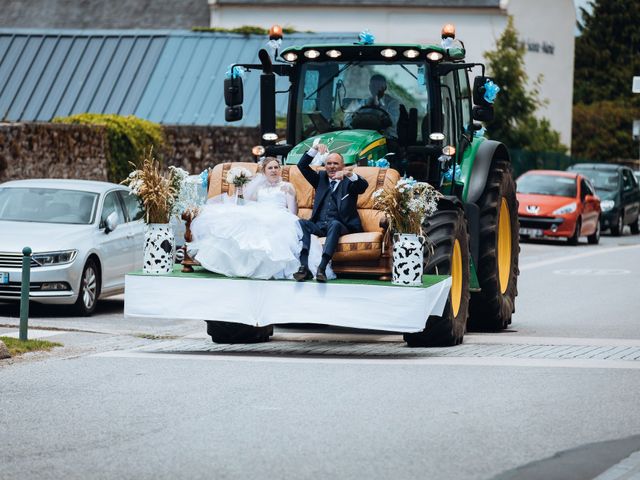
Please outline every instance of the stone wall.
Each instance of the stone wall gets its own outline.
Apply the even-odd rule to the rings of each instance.
[[[14,179],[37,178],[70,178],[100,180],[107,180],[108,144],[105,130],[101,127],[44,123],[0,123],[0,182]],[[224,127],[164,126],[167,147],[163,155],[166,164],[180,166],[191,173],[197,174],[206,168],[225,161],[252,160],[251,148],[260,142],[258,128]]]
[[[0,181],[30,178],[75,178],[97,180],[107,179],[108,144],[105,130],[101,127],[42,123],[12,124],[2,123],[0,127]]]

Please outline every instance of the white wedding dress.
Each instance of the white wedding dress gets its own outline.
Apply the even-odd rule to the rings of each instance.
[[[276,186],[264,181],[252,196],[256,201],[246,200],[241,204],[236,204],[236,199],[225,195],[216,198],[203,206],[191,225],[193,240],[188,246],[188,250],[203,267],[210,271],[232,277],[241,277],[261,279],[291,279],[300,266],[299,258],[302,233],[297,216],[290,210],[297,211],[293,188],[289,183],[280,181]],[[314,275],[320,262],[322,251],[318,238],[313,236],[309,256],[309,267]],[[326,271],[328,278],[336,278],[329,265]]]

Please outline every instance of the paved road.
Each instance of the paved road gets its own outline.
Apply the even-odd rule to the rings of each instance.
[[[279,329],[272,343],[249,346],[216,346],[206,338],[200,322],[156,325],[130,322],[121,318],[121,299],[102,304],[103,313],[92,319],[67,319],[36,311],[31,324],[105,333],[35,331],[69,347],[44,361],[23,360],[0,369],[0,430],[14,440],[0,451],[1,478],[429,478],[484,479],[495,478],[591,478],[619,462],[618,468],[639,463],[628,455],[640,449],[640,331],[639,320],[640,238],[627,235],[621,238],[604,237],[602,245],[570,247],[547,242],[523,244],[518,307],[512,330],[499,334],[468,334],[462,346],[449,349],[406,349],[395,335],[325,329],[316,331]],[[15,324],[17,312],[0,307],[0,324]]]

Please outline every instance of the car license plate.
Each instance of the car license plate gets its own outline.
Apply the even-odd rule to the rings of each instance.
[[[524,228],[520,228],[519,233],[520,231],[520,235],[534,238],[535,237],[540,237],[543,235],[543,231],[540,229]]]
[[[7,272],[0,272],[0,284],[8,284],[9,282],[9,273]]]

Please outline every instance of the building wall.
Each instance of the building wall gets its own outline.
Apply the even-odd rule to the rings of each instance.
[[[465,43],[468,61],[483,61],[485,52],[493,49],[507,22],[507,15],[513,15],[516,28],[520,31],[520,37],[539,50],[526,51],[525,68],[531,80],[543,76],[539,95],[549,103],[539,111],[539,117],[548,117],[553,128],[560,132],[562,143],[570,147],[572,113],[575,13],[572,0],[504,0],[499,8],[453,8],[449,9],[409,7],[325,7],[275,6],[261,7],[257,2],[251,6],[233,5],[220,5],[210,0],[211,14],[211,26],[230,28],[248,24],[257,25],[267,28],[275,23],[301,30],[345,32],[351,31],[358,32],[367,28],[375,35],[378,42],[419,43],[439,43],[441,26],[447,23],[455,23],[458,38]],[[553,53],[549,53],[549,45],[553,47]]]
[[[47,0],[0,0],[0,27],[13,28],[47,28],[92,29],[137,28],[174,29],[208,25],[209,15],[207,0]]]

